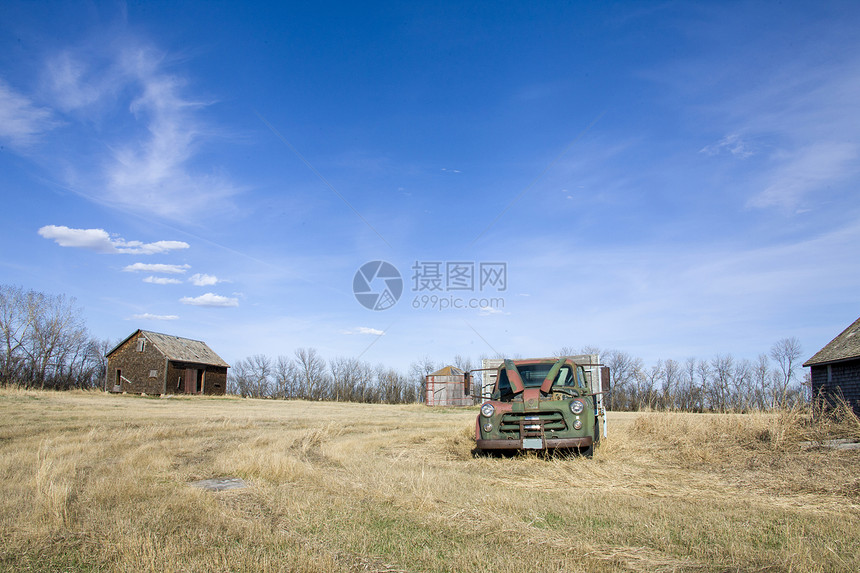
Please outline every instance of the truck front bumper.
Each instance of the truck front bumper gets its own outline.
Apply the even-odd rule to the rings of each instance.
[[[543,447],[525,447],[522,439],[498,439],[494,440],[484,439],[477,439],[476,441],[478,450],[513,450],[536,449],[577,448],[583,449],[591,446],[593,442],[593,438],[589,436],[575,438],[548,438],[543,441]],[[525,442],[530,446],[530,442]]]

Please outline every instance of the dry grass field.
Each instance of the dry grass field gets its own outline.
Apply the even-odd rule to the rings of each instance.
[[[818,441],[831,437],[860,437],[856,419],[812,427],[800,412],[774,415],[611,414],[609,435],[592,459],[527,456],[508,458],[473,457],[473,410],[431,409],[424,407],[202,398],[153,398],[80,392],[46,393],[6,389],[0,393],[0,571],[649,571],[860,571],[860,451],[821,448]],[[223,476],[243,478],[250,487],[213,493],[189,485],[192,481]]]

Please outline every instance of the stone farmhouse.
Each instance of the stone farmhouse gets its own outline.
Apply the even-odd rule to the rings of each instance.
[[[802,365],[811,368],[811,377],[813,398],[822,397],[832,404],[836,397],[844,398],[853,408],[856,414],[860,415],[860,317],[858,319]]]
[[[173,394],[224,395],[226,391],[228,364],[203,342],[139,329],[107,353],[107,370],[105,384],[105,391],[160,395]]]

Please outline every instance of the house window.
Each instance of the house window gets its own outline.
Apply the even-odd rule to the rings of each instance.
[[[137,351],[139,352],[143,352],[145,348],[145,345],[146,339],[142,337],[137,340]]]

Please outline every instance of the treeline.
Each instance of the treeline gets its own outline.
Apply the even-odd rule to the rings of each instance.
[[[565,346],[550,356],[600,354],[602,362],[611,370],[611,389],[606,400],[611,410],[658,410],[740,412],[788,407],[810,400],[808,374],[800,375],[802,349],[796,338],[784,338],[753,360],[735,358],[730,354],[719,354],[710,359],[660,360],[650,366],[625,351],[587,347],[577,350]],[[75,300],[61,295],[51,295],[0,284],[0,384],[47,389],[101,388],[105,378],[106,354],[113,344],[90,336]],[[448,362],[435,362],[426,356],[411,363],[408,375],[383,365],[373,365],[358,358],[335,358],[327,361],[314,348],[299,348],[290,356],[279,356],[275,360],[263,355],[255,355],[235,362],[228,373],[228,392],[245,397],[346,401],[373,403],[408,403],[425,401],[425,376],[449,364],[467,371],[481,366],[460,355]],[[481,392],[481,372],[475,372],[472,393],[477,401]]]
[[[425,401],[427,375],[449,365],[453,365],[465,371],[476,367],[469,358],[457,355],[449,362],[435,362],[426,356],[411,363],[408,375],[382,364],[374,365],[356,358],[339,357],[327,361],[313,348],[299,348],[291,356],[280,356],[275,359],[262,355],[256,355],[240,360],[231,366],[228,376],[228,393],[239,395],[243,397],[340,401],[399,404]],[[478,371],[473,378],[472,394],[478,402],[481,390],[481,375]]]
[[[7,285],[0,285],[0,386],[12,385],[50,389],[90,388],[102,386],[105,374],[107,343],[90,336],[85,326],[81,310],[76,304],[75,299],[59,295],[51,295]]]
[[[610,368],[611,387],[608,403],[610,410],[672,410],[698,412],[742,412],[783,408],[811,399],[808,373],[799,380],[802,351],[799,341],[794,337],[782,339],[774,344],[768,353],[759,354],[756,360],[736,359],[730,354],[719,354],[710,359],[688,358],[681,362],[672,359],[660,360],[649,368],[641,359],[619,350],[607,350],[600,353],[602,363]],[[587,348],[579,353],[596,353],[597,349]],[[559,355],[575,354],[564,349]]]
[[[420,394],[420,384],[395,370],[381,365],[374,366],[357,358],[336,358],[326,361],[314,348],[298,348],[292,356],[280,356],[275,359],[262,355],[256,355],[240,360],[232,365],[228,375],[228,392],[244,397],[341,401],[396,404],[418,402]]]

